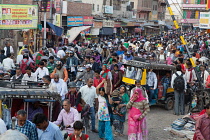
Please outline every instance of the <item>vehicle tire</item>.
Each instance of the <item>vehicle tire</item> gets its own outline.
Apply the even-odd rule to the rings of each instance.
[[[172,110],[174,106],[174,99],[172,97],[168,97],[165,102],[165,109],[168,110]]]

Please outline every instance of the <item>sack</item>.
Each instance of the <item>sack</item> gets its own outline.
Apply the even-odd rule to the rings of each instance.
[[[182,130],[187,122],[183,119],[181,119],[181,118],[176,120],[171,124],[173,125],[171,125],[173,129],[180,130]]]
[[[185,83],[184,79],[183,74],[179,75],[176,73],[175,73],[177,77],[174,79],[174,85],[173,86],[175,90],[181,92],[179,91],[184,91],[185,87]]]
[[[23,75],[24,74],[26,73],[26,67],[30,65],[29,60],[24,61],[23,59],[21,62],[20,68]]]

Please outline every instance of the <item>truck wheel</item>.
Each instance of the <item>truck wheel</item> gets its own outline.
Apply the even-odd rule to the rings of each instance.
[[[170,97],[166,99],[165,104],[165,109],[168,110],[172,110],[174,106],[174,101],[172,97]]]

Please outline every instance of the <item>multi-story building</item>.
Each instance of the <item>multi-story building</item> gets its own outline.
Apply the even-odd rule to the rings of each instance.
[[[200,12],[205,12],[206,10],[206,6],[207,0],[183,0],[182,3],[182,8],[183,16],[181,20],[182,26],[183,27],[185,28],[194,26],[194,27],[198,26],[199,22],[200,14]]]

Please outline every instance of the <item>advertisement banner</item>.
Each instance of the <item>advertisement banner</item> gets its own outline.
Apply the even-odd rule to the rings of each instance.
[[[0,4],[0,29],[36,29],[38,24],[38,6],[36,5],[22,5],[4,4]]]
[[[56,24],[55,25],[59,27],[61,26],[61,15],[60,14],[56,14]]]
[[[85,25],[92,26],[93,24],[93,17],[89,16],[84,16],[83,19],[83,25]]]
[[[83,17],[82,16],[79,16],[75,17],[67,17],[67,25],[68,27],[77,26],[83,26]]]
[[[103,22],[98,22],[94,21],[93,27],[98,28],[102,28],[103,26]]]
[[[210,29],[210,22],[209,17],[210,19],[210,13],[208,12],[200,12],[200,18],[199,23],[199,27],[205,29]]]
[[[103,20],[103,27],[114,27],[115,22],[111,20]]]
[[[56,7],[54,8],[56,8],[56,12],[59,13],[61,13],[61,5],[62,1],[60,0],[56,0],[55,3]]]

